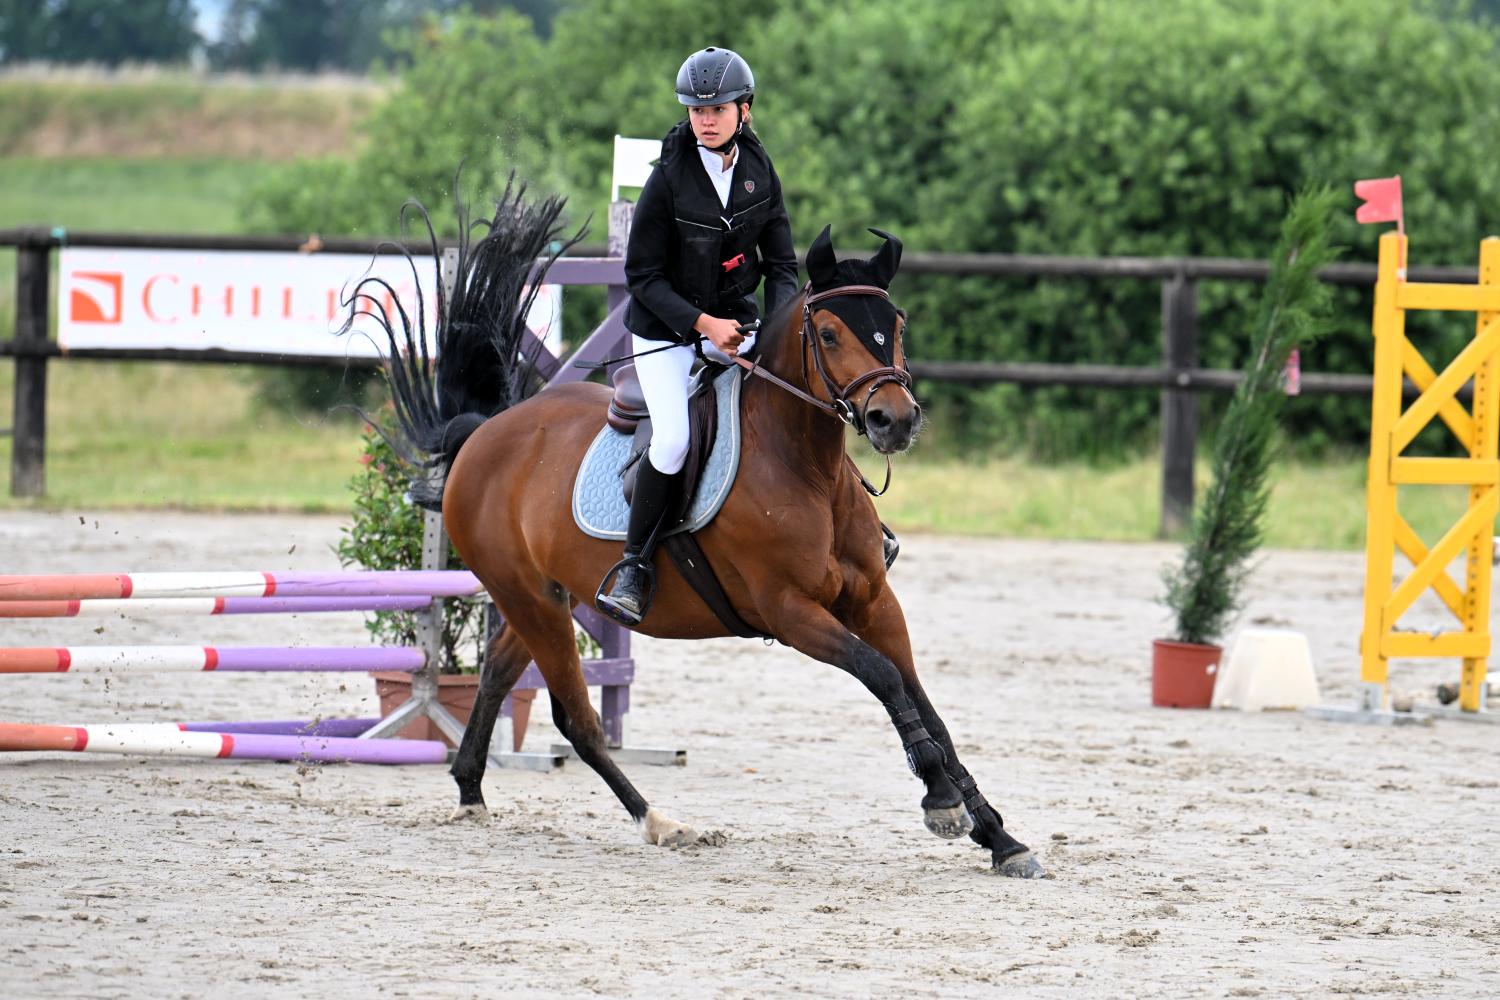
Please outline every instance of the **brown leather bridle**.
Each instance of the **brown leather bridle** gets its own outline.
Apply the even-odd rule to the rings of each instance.
[[[836,417],[861,435],[867,435],[865,415],[874,393],[887,384],[899,384],[915,400],[912,390],[913,380],[905,367],[881,366],[859,375],[841,388],[827,373],[820,343],[812,323],[812,308],[816,303],[834,297],[854,295],[872,295],[891,301],[886,289],[871,285],[844,285],[806,296],[800,333],[802,340],[802,385],[811,388],[807,368],[809,354],[832,402],[825,402],[744,358],[735,355],[731,360],[751,374],[763,378],[815,407]],[[891,482],[891,456],[886,455],[886,473],[884,485],[878,491],[845,454],[845,460],[870,495],[877,497],[884,495]],[[861,408],[850,401],[851,394],[868,383]],[[810,292],[810,285],[803,288],[804,293]]]
[[[841,387],[828,375],[820,342],[812,323],[813,306],[819,302],[836,297],[863,295],[875,296],[891,301],[886,289],[871,285],[844,285],[806,296],[800,333],[803,341],[802,360],[802,383],[811,389],[808,371],[809,354],[831,402],[826,402],[759,367],[758,362],[751,362],[737,356],[733,360],[750,374],[764,378],[812,405],[834,416],[863,436],[867,434],[865,415],[873,395],[883,386],[892,383],[898,384],[911,396],[913,383],[909,370],[892,366],[877,367],[857,376]],[[863,386],[868,386],[860,405],[850,400],[853,394]]]
[[[804,302],[802,331],[805,347],[803,358],[803,382],[807,385],[806,358],[809,353],[831,399],[837,416],[862,436],[867,434],[865,415],[874,393],[886,384],[897,383],[912,396],[912,377],[907,369],[890,366],[878,367],[857,376],[840,389],[826,371],[821,343],[812,324],[812,308],[817,302],[836,297],[865,295],[878,297],[890,302],[890,296],[885,289],[871,285],[844,285],[808,296]],[[868,384],[864,397],[862,406],[857,406],[850,400],[855,391]],[[892,359],[896,345],[892,344]]]

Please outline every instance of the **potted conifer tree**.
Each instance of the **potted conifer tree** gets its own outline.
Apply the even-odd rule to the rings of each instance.
[[[1336,195],[1325,188],[1296,196],[1286,217],[1251,335],[1251,356],[1215,439],[1212,458],[1212,484],[1197,505],[1181,565],[1166,569],[1164,602],[1176,618],[1172,638],[1153,641],[1152,693],[1155,706],[1209,707],[1222,648],[1218,643],[1241,606],[1241,591],[1252,568],[1250,560],[1262,542],[1264,514],[1269,500],[1269,472],[1277,450],[1279,416],[1285,397],[1281,378],[1290,352],[1310,344],[1324,328],[1330,300],[1329,289],[1318,280],[1317,271],[1336,256],[1327,232]]]

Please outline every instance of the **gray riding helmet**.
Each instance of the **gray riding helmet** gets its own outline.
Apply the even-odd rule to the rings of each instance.
[[[700,107],[739,102],[753,102],[755,86],[753,73],[745,60],[731,49],[708,47],[693,54],[681,65],[676,80],[676,93],[681,104],[691,107]]]

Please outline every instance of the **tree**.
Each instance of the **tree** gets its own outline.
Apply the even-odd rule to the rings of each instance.
[[[133,0],[128,4],[111,0],[0,0],[0,64],[30,61],[69,63],[96,63],[112,66],[127,62],[184,62],[201,42],[195,27],[195,13],[191,0]]]
[[[1336,198],[1327,188],[1301,193],[1289,208],[1249,337],[1250,353],[1243,380],[1234,392],[1213,449],[1211,486],[1198,502],[1182,563],[1164,573],[1165,601],[1175,616],[1174,640],[1185,643],[1214,644],[1226,633],[1241,605],[1243,588],[1253,568],[1251,561],[1263,540],[1263,523],[1271,491],[1270,474],[1277,452],[1279,415],[1287,400],[1281,385],[1284,364],[1291,350],[1305,349],[1325,328],[1331,296],[1328,287],[1317,280],[1315,272],[1337,256],[1327,240]]]
[[[670,87],[681,58],[707,43],[734,47],[752,63],[760,87],[754,120],[782,175],[797,240],[804,245],[826,222],[857,240],[871,224],[895,233],[912,249],[1055,254],[1265,256],[1287,197],[1307,185],[1403,173],[1415,255],[1426,261],[1470,262],[1500,203],[1500,174],[1490,169],[1500,125],[1500,29],[1485,19],[1455,16],[1445,0],[1174,0],[1010,0],[954,0],[934,7],[901,0],[827,0],[813,9],[784,0],[755,5],[701,5],[679,0],[578,0],[558,11],[549,40],[516,15],[445,14],[402,36],[400,82],[369,124],[372,140],[353,162],[311,164],[286,171],[255,195],[249,208],[259,229],[389,231],[396,206],[409,195],[440,206],[459,161],[477,189],[514,168],[547,191],[568,194],[574,216],[603,217],[613,135],[660,136],[682,115]],[[1160,290],[1154,282],[907,277],[894,289],[912,316],[910,347],[915,357],[1153,365],[1160,361]],[[1065,457],[1137,453],[1155,438],[1156,393],[923,386],[924,396],[942,412],[935,425],[973,443]],[[1199,294],[1204,364],[1237,368],[1245,355],[1244,322],[1259,294],[1254,286],[1203,283]],[[1357,289],[1337,291],[1337,325],[1304,363],[1314,371],[1369,371],[1368,306]],[[1289,405],[1286,421],[1296,437],[1311,444],[1360,441],[1369,415],[1360,400],[1314,396]],[[1349,212],[1336,218],[1334,240],[1359,248],[1373,243]],[[1467,333],[1433,328],[1450,348]]]
[[[209,49],[210,62],[219,67],[241,69],[281,68],[308,71],[331,69],[364,72],[377,63],[403,59],[403,48],[398,39],[430,18],[438,22],[467,13],[491,17],[510,10],[530,18],[536,30],[545,36],[556,8],[556,0],[482,0],[476,3],[456,0],[238,0],[231,0],[223,19],[221,39]]]

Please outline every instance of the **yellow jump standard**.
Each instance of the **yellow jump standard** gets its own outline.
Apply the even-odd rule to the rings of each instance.
[[[1500,499],[1500,461],[1496,457],[1500,417],[1500,239],[1492,237],[1481,242],[1478,285],[1406,282],[1402,268],[1406,255],[1405,236],[1390,232],[1381,237],[1373,321],[1375,352],[1370,461],[1368,466],[1366,576],[1361,651],[1361,713],[1389,713],[1389,658],[1454,657],[1462,659],[1460,707],[1463,714],[1482,712],[1487,659],[1492,648],[1489,624],[1495,520]],[[1439,375],[1405,336],[1405,313],[1415,310],[1439,310],[1477,313],[1476,336]],[[1430,550],[1397,510],[1400,485],[1467,485],[1470,499],[1465,513]],[[1396,630],[1399,619],[1425,590],[1432,589],[1456,618],[1460,628],[1436,634]],[[1468,451],[1469,458],[1405,457],[1402,452],[1435,418],[1443,421]],[[1399,549],[1416,568],[1400,583],[1393,582],[1394,551]],[[1447,565],[1466,552],[1466,573],[1462,589],[1446,572]],[[1409,377],[1421,393],[1417,400],[1402,412],[1403,376]],[[1461,406],[1455,395],[1472,378],[1472,414]]]

